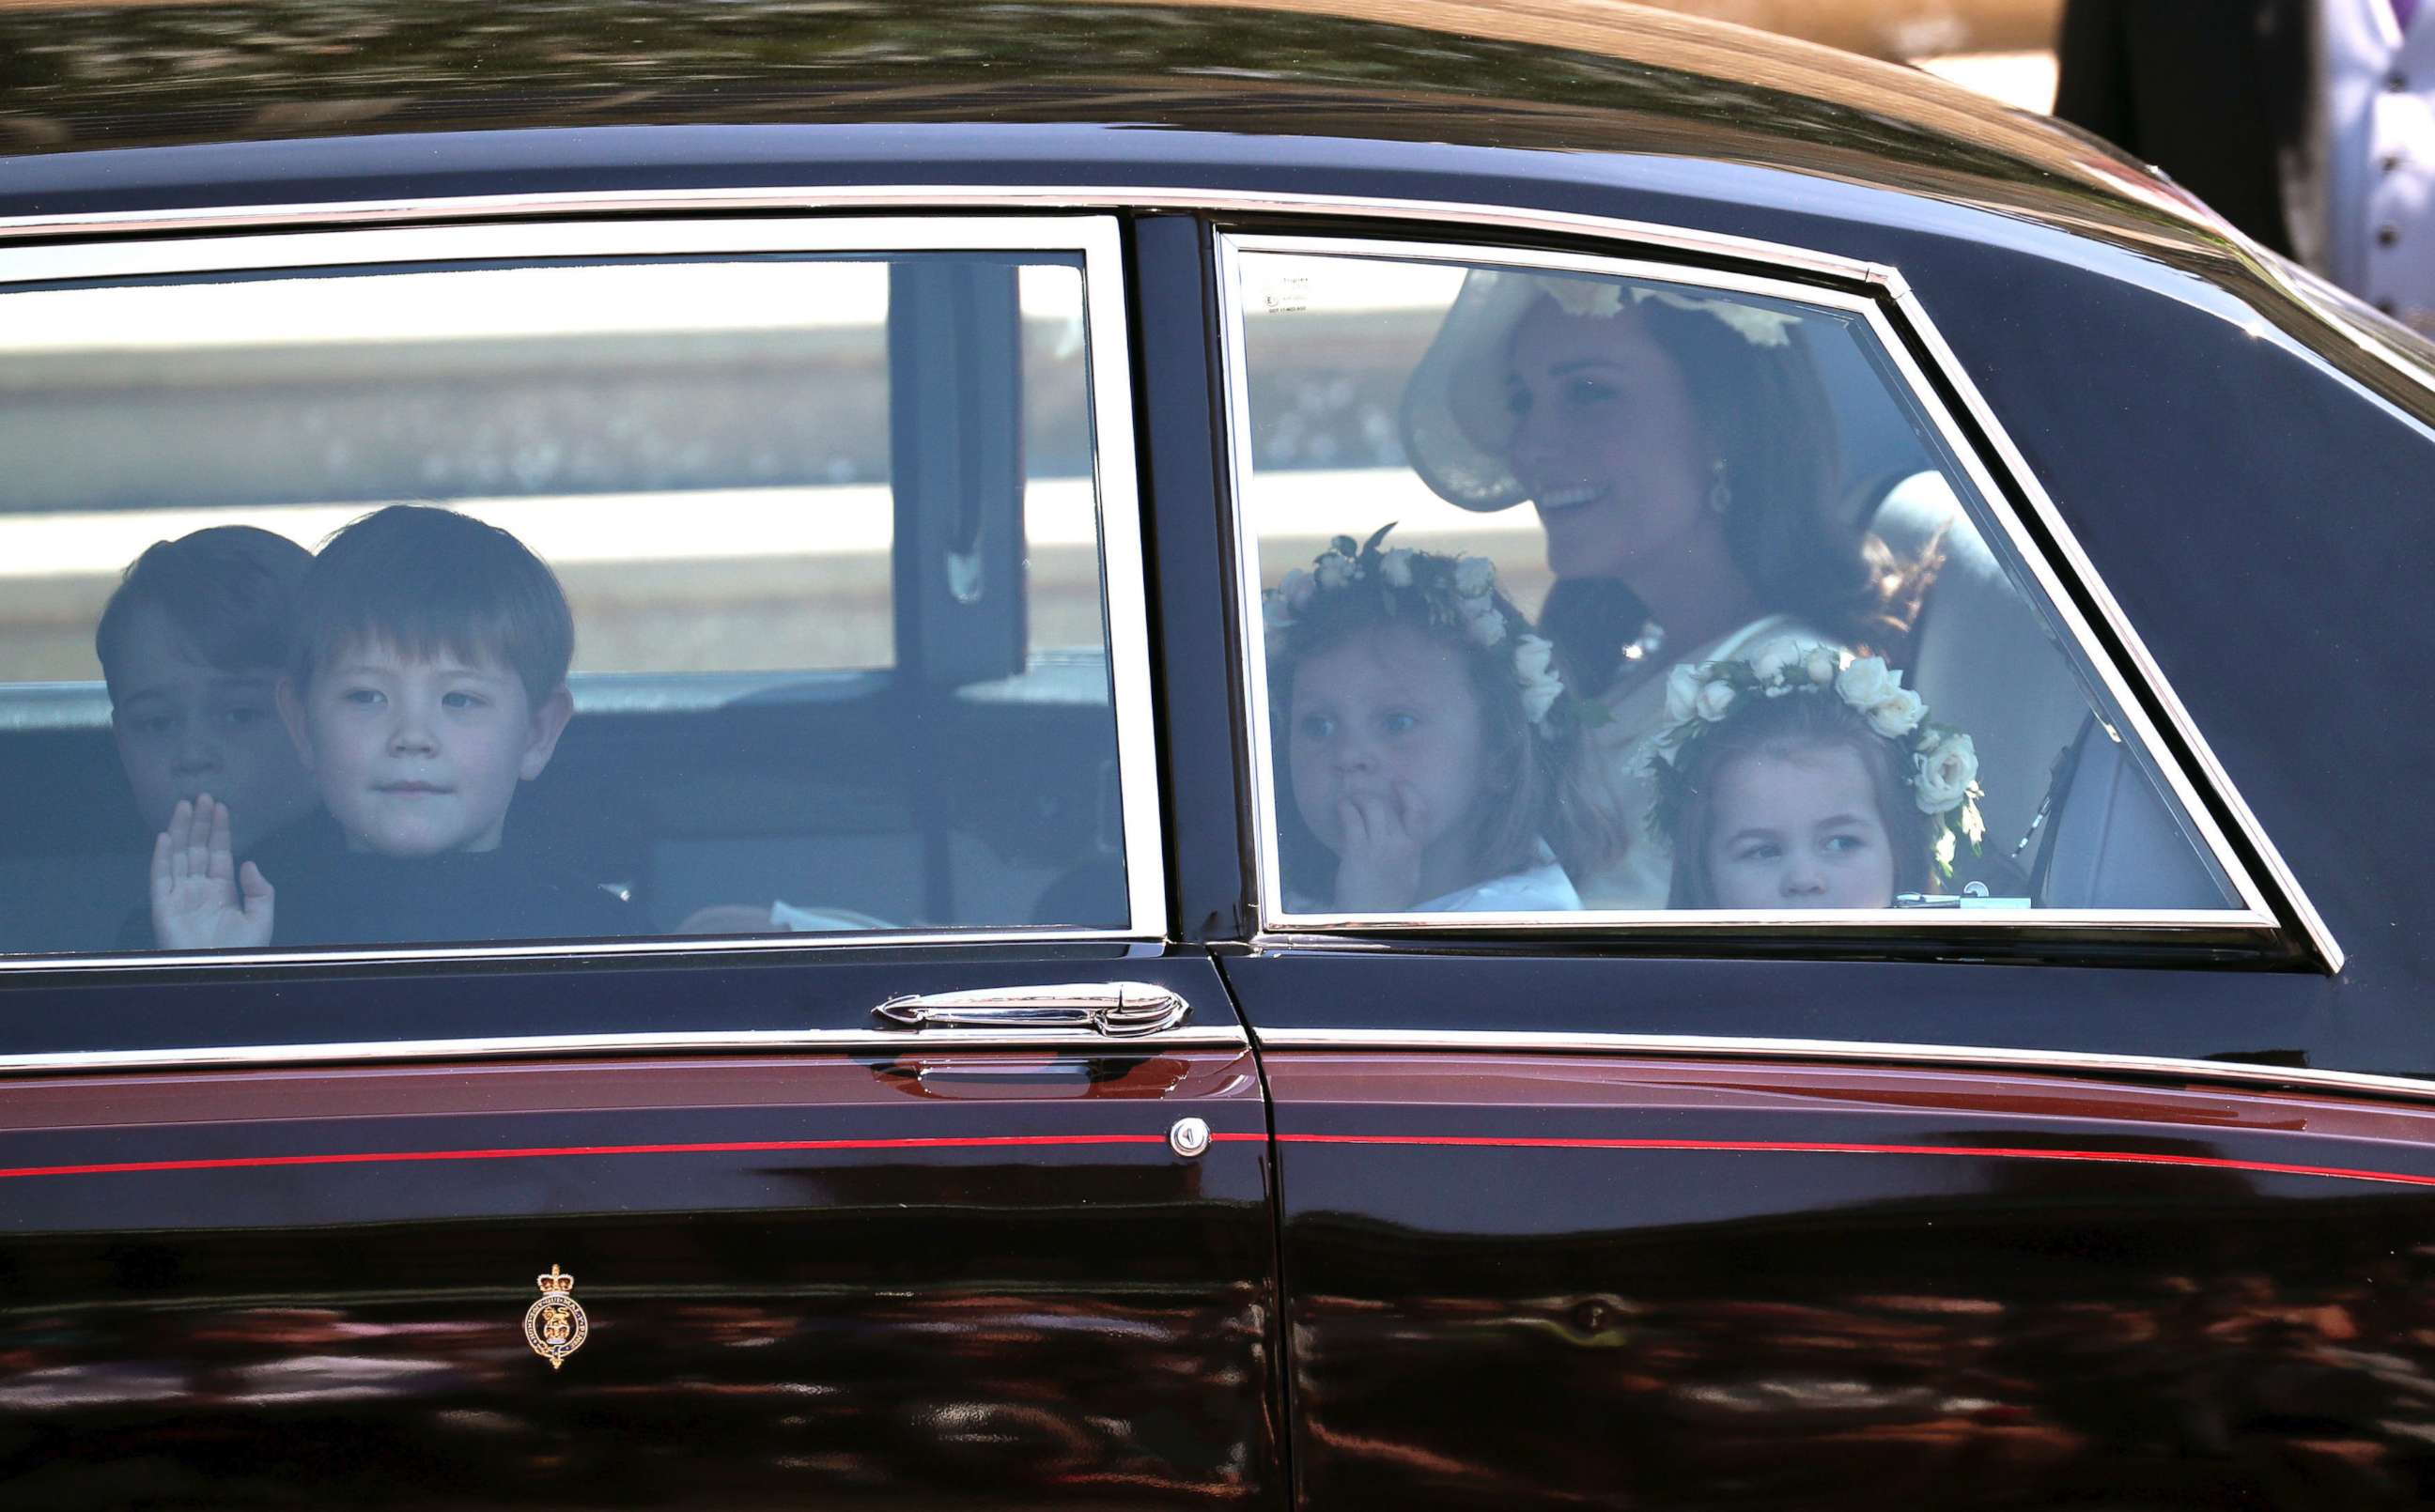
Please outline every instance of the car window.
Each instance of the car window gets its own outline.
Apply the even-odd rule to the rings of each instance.
[[[1787,919],[1888,909],[1971,919],[2240,913],[2248,899],[2108,680],[2041,589],[2033,567],[1888,350],[1864,301],[1554,255],[1492,266],[1385,248],[1265,238],[1230,242],[1242,520],[1264,644],[1246,658],[1253,674],[1271,919],[1699,910]]]
[[[1114,675],[1080,251],[768,252],[165,271],[0,286],[0,773],[21,799],[0,841],[0,943],[17,954],[319,948],[486,941],[953,930],[1132,931]],[[1131,527],[1110,539],[1137,582]]]

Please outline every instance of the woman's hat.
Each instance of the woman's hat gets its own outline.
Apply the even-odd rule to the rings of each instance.
[[[1515,328],[1543,291],[1530,274],[1488,270],[1471,270],[1405,388],[1399,415],[1407,455],[1417,474],[1440,496],[1463,508],[1484,512],[1503,509],[1524,501],[1527,492],[1505,460],[1515,420],[1508,405],[1508,350]]]
[[[1465,509],[1485,512],[1511,507],[1528,495],[1507,461],[1515,422],[1508,399],[1509,350],[1515,329],[1540,298],[1551,298],[1570,315],[1611,318],[1649,301],[1713,316],[1719,323],[1718,333],[1761,348],[1787,346],[1797,315],[1750,302],[1688,294],[1672,288],[1609,278],[1512,270],[1473,269],[1405,387],[1399,417],[1407,458],[1422,480],[1438,495]]]

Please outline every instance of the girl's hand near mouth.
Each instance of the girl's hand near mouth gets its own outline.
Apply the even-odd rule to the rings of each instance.
[[[1389,792],[1368,791],[1346,796],[1338,803],[1344,845],[1339,855],[1335,892],[1335,908],[1345,913],[1396,912],[1407,908],[1419,900],[1424,836],[1430,832],[1422,798],[1410,783],[1398,783]]]

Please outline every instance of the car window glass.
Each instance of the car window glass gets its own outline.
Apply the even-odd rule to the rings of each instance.
[[[937,253],[368,267],[15,287],[0,302],[0,773],[21,799],[0,841],[0,947],[32,954],[889,930],[1129,927],[1079,255]]]
[[[1584,271],[1244,249],[1234,257],[1241,323],[1238,403],[1250,453],[1241,493],[1260,586],[1272,909],[1304,917],[1700,909],[1776,915],[1819,909],[2215,911],[2237,908],[2236,893],[2126,724],[1856,307]]]

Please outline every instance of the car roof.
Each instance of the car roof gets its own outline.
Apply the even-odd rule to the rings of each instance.
[[[1305,138],[1725,161],[1972,203],[2087,230],[2219,237],[2220,223],[2094,139],[1913,70],[1727,24],[1599,0],[1506,8],[1462,0],[1386,6],[1349,0],[1269,0],[1258,5],[747,0],[677,8],[613,0],[445,0],[397,8],[291,0],[280,4],[0,8],[0,150],[7,214],[39,213],[23,192],[76,185],[74,162],[27,160],[99,150],[642,126],[1075,126],[1148,132]],[[1131,158],[1155,160],[1156,146],[1133,141]]]

